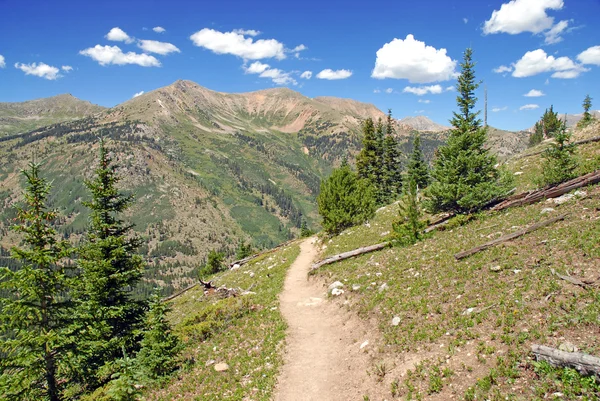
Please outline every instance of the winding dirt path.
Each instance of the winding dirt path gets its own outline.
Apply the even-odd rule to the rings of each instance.
[[[280,299],[282,313],[289,325],[287,335],[285,360],[274,396],[274,401],[339,401],[362,400],[364,395],[373,393],[374,383],[373,375],[368,375],[367,370],[371,368],[372,339],[369,334],[370,330],[364,323],[336,303],[326,301],[326,288],[315,280],[307,278],[311,263],[317,255],[314,238],[310,238],[301,244],[301,253],[290,268]],[[369,339],[371,344],[359,348]]]

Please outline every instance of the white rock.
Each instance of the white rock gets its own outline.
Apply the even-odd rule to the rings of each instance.
[[[229,369],[229,365],[225,363],[219,363],[214,366],[215,371],[219,372],[223,372],[228,370]]]
[[[467,315],[472,313],[475,309],[476,308],[471,307],[473,308],[469,308],[462,313],[462,315]]]
[[[331,290],[338,288],[343,288],[344,286],[344,284],[343,283],[339,281],[335,281],[335,282],[331,284],[328,288],[329,291],[333,291]]]
[[[368,223],[363,224],[367,227],[370,228],[371,226],[371,224],[367,222]]]
[[[353,292],[354,291],[356,291],[360,290],[361,286],[357,284],[354,284],[352,287]]]
[[[574,198],[574,195],[572,194],[565,194],[561,196],[553,199],[553,203],[559,205],[564,203]]]
[[[578,190],[574,192],[573,195],[579,198],[585,198],[587,196],[587,192],[582,190]]]
[[[401,320],[400,317],[396,316],[392,319],[391,325],[392,324],[394,326],[398,326]]]
[[[518,176],[523,174],[523,172],[522,171],[518,171],[513,174],[516,176]]]
[[[345,291],[339,288],[333,288],[335,289],[331,290],[331,295],[336,296],[342,295],[344,292]]]
[[[255,275],[255,273],[254,272],[250,272],[249,275],[249,277],[253,278]]]
[[[500,265],[497,265],[490,267],[490,271],[494,272],[498,272],[502,270],[501,266]]]
[[[360,348],[361,350],[367,346],[368,346],[369,342],[368,340],[364,341],[360,346]]]
[[[386,284],[388,283],[383,283],[379,288],[379,292],[382,292],[389,288],[390,287]]]
[[[381,236],[385,236],[391,233],[389,232],[391,231],[387,231],[383,232],[379,235]]]
[[[240,268],[240,265],[238,264],[234,264],[231,268],[231,270],[235,270]]]
[[[541,210],[541,214],[545,214],[549,213],[554,212],[554,209],[552,208],[544,208]]]
[[[522,271],[519,269],[515,269],[512,271],[516,274],[520,273]]]
[[[213,360],[208,360],[205,364],[206,368],[207,367],[215,363],[217,361]]]

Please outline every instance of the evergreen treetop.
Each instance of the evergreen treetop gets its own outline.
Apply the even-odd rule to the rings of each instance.
[[[416,132],[413,141],[413,149],[408,162],[407,169],[407,176],[409,180],[411,179],[415,181],[419,189],[425,189],[429,185],[430,179],[429,168],[423,154],[421,147],[421,141],[419,133]]]

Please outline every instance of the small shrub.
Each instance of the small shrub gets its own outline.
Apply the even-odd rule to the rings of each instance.
[[[570,179],[575,176],[575,171],[577,167],[577,163],[574,156],[575,150],[575,146],[571,141],[571,136],[566,129],[564,122],[561,128],[555,135],[555,142],[551,144],[549,148],[544,151],[543,156],[541,185],[554,185]]]

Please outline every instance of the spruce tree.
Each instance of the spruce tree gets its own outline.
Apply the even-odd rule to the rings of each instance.
[[[557,184],[575,177],[575,171],[577,167],[577,163],[574,156],[575,152],[575,145],[570,141],[571,137],[566,128],[566,122],[562,121],[560,130],[555,134],[554,141],[544,152],[542,156],[543,160],[542,165],[542,185],[552,185]]]
[[[0,268],[0,289],[8,296],[0,299],[0,398],[4,400],[42,400],[57,401],[62,399],[59,376],[61,363],[64,359],[65,350],[72,311],[68,296],[69,284],[69,273],[65,259],[69,253],[69,245],[57,240],[57,234],[52,225],[57,216],[56,212],[48,210],[46,204],[51,186],[39,174],[40,164],[30,163],[28,170],[23,171],[27,184],[25,191],[25,207],[19,208],[17,218],[19,223],[12,228],[24,235],[23,246],[13,248],[12,257],[23,264],[15,272],[5,268]]]
[[[363,130],[362,148],[356,159],[356,165],[359,178],[367,180],[376,187],[378,186],[381,174],[380,169],[380,163],[381,145],[379,135],[376,130],[373,120],[369,117],[363,124]]]
[[[416,132],[413,141],[413,148],[408,162],[407,171],[408,180],[413,179],[417,185],[419,189],[425,189],[429,185],[430,179],[429,168],[425,160],[421,147],[420,133]]]
[[[556,132],[560,131],[561,125],[561,121],[558,116],[558,112],[554,112],[552,104],[549,109],[546,109],[544,113],[540,122],[541,124],[544,137],[549,138],[554,136]]]
[[[529,142],[529,146],[531,147],[536,145],[542,142],[544,136],[543,131],[543,124],[539,121],[535,123],[534,128],[534,132],[531,134]]]
[[[339,168],[333,170],[332,174],[325,180],[321,184],[320,193],[317,199],[319,213],[322,217],[322,225],[326,232],[333,234],[337,234],[347,228],[364,222],[373,216],[375,212],[375,192],[373,187],[368,180],[359,178],[357,174],[353,172],[347,163],[343,163]]]
[[[381,193],[380,198],[383,203],[388,203],[398,197],[401,192],[402,186],[402,171],[400,161],[400,153],[397,142],[394,135],[393,121],[391,115],[391,111],[389,109],[386,124],[385,137],[383,143],[382,172],[382,184],[380,188]]]
[[[121,193],[117,187],[120,177],[102,140],[99,149],[99,164],[95,171],[95,178],[84,183],[91,193],[92,200],[84,203],[91,211],[89,230],[85,239],[79,249],[78,266],[80,270],[79,284],[76,289],[78,305],[78,331],[81,338],[74,363],[79,369],[79,379],[93,385],[100,367],[123,356],[123,350],[130,352],[138,347],[136,334],[142,323],[145,307],[144,302],[133,300],[133,291],[142,276],[144,269],[144,260],[135,252],[141,243],[139,238],[132,234],[132,225],[127,224],[119,217],[132,203],[133,197]]]
[[[422,220],[422,212],[418,200],[418,190],[416,181],[413,176],[408,176],[408,181],[404,187],[405,192],[399,204],[399,219],[392,224],[397,239],[400,245],[410,245],[415,243],[422,238],[422,232],[426,225]]]
[[[432,175],[433,181],[426,190],[429,197],[428,206],[431,212],[438,212],[447,211],[459,213],[470,213],[478,210],[492,200],[502,195],[507,191],[509,183],[502,180],[499,171],[495,168],[496,158],[484,147],[487,133],[474,109],[476,102],[475,91],[479,85],[475,78],[475,64],[472,60],[472,51],[469,47],[465,52],[457,85],[457,103],[459,110],[450,121],[453,127],[448,140],[448,144],[439,148],[433,166]]]
[[[583,116],[581,120],[578,122],[577,127],[582,128],[586,126],[594,119],[590,112],[592,105],[591,101],[592,99],[588,94],[585,98],[582,105],[584,110]]]

